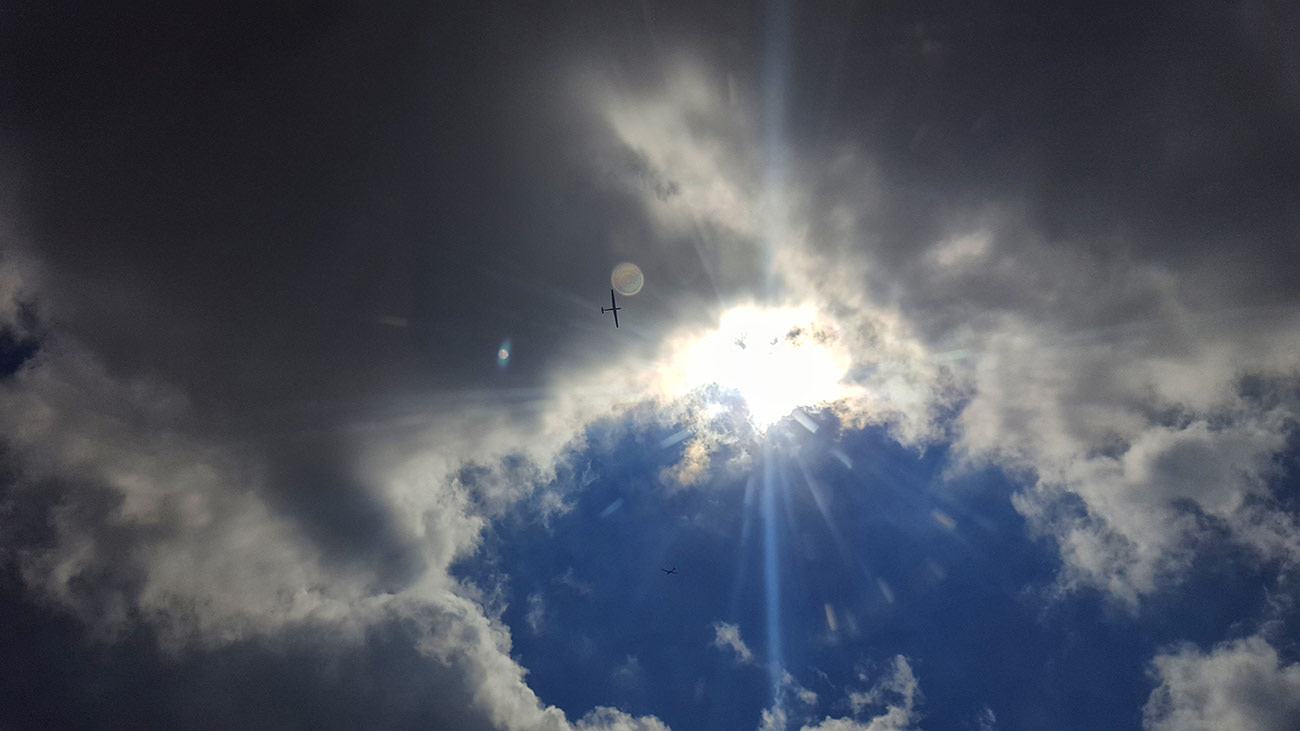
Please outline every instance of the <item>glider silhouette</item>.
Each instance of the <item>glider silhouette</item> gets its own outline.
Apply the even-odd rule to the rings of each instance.
[[[607,308],[603,307],[601,309],[602,314],[612,312],[614,317],[616,328],[618,327],[618,316],[617,312],[622,308],[616,306],[614,290],[611,288],[611,307]]]

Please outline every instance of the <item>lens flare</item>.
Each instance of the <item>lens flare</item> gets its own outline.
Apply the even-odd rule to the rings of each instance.
[[[504,368],[508,363],[511,352],[511,340],[508,338],[503,341],[497,353],[497,364],[499,368]]]
[[[628,262],[622,262],[615,267],[611,275],[611,283],[615,290],[624,295],[633,295],[639,292],[644,284],[644,276],[638,265]]]

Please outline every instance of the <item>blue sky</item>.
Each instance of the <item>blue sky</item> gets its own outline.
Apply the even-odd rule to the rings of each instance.
[[[790,2],[644,3],[218,3],[190,7],[11,5],[0,13],[0,524],[0,728],[429,728],[512,731],[1095,729],[1283,731],[1300,727],[1300,655],[1294,580],[1300,561],[1300,248],[1297,244],[1300,10],[1268,0],[1132,3]]]
[[[882,428],[811,434],[789,420],[773,461],[780,506],[776,516],[782,666],[820,699],[803,716],[850,715],[847,694],[863,673],[880,675],[896,655],[906,656],[922,682],[921,728],[977,728],[985,706],[1007,728],[1140,728],[1142,706],[1149,692],[1148,662],[1154,651],[1180,640],[1206,645],[1247,632],[1252,620],[1268,614],[1265,593],[1273,583],[1268,570],[1227,549],[1199,562],[1180,585],[1161,593],[1135,614],[1116,609],[1095,592],[1052,596],[1059,560],[1050,543],[1032,538],[1008,498],[1018,485],[996,469],[946,476],[950,458],[942,444],[921,451],[901,446]],[[739,475],[701,490],[671,493],[645,478],[676,458],[675,450],[616,422],[591,428],[591,447],[567,458],[586,467],[570,512],[546,522],[526,502],[494,526],[482,552],[456,568],[459,574],[487,585],[502,581],[506,624],[518,628],[512,648],[541,698],[577,716],[611,701],[636,714],[653,713],[676,728],[754,728],[773,697],[763,554],[764,521],[756,495],[761,474]],[[715,642],[717,622],[735,625],[756,659],[748,663]],[[829,511],[822,516],[798,462],[821,487]],[[657,575],[659,566],[679,568],[678,576]],[[829,452],[833,448],[850,457],[851,469]],[[829,629],[826,606],[835,611],[837,630]],[[1294,626],[1280,635],[1294,644]]]

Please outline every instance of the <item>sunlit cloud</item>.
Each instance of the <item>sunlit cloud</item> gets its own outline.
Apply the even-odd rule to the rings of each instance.
[[[1152,661],[1150,674],[1159,684],[1152,692],[1143,710],[1143,727],[1149,731],[1232,729],[1281,729],[1290,727],[1300,715],[1300,664],[1282,664],[1276,649],[1259,635],[1223,643],[1206,653],[1191,646],[1180,646],[1158,655]]]
[[[28,592],[110,640],[146,627],[169,653],[214,649],[320,629],[339,645],[359,645],[384,622],[413,627],[421,654],[465,677],[462,699],[485,722],[505,729],[664,729],[661,721],[600,706],[576,722],[535,694],[514,651],[501,589],[454,576],[453,566],[479,554],[494,525],[525,505],[542,529],[574,508],[587,442],[631,431],[661,459],[645,476],[646,496],[602,500],[592,522],[608,528],[651,499],[773,472],[761,449],[772,434],[816,440],[833,468],[855,474],[873,465],[835,437],[871,425],[916,450],[939,444],[951,458],[948,476],[993,466],[1015,480],[1014,507],[1060,556],[1056,597],[1092,588],[1131,610],[1187,575],[1207,545],[1222,539],[1285,572],[1300,564],[1300,527],[1272,484],[1300,413],[1294,382],[1300,365],[1300,311],[1284,303],[1232,309],[1233,292],[1252,289],[1247,259],[1211,267],[1195,260],[1197,241],[1149,242],[1152,232],[1120,230],[1112,242],[1035,211],[1053,206],[987,190],[932,196],[952,209],[899,213],[951,181],[937,180],[909,200],[869,139],[787,139],[744,81],[689,56],[667,54],[664,65],[636,82],[588,71],[581,94],[563,100],[598,121],[575,143],[574,190],[594,188],[634,211],[608,228],[637,230],[592,270],[598,288],[612,262],[611,287],[645,305],[645,323],[531,376],[525,370],[543,358],[536,333],[505,326],[466,336],[384,300],[355,319],[434,351],[457,337],[472,337],[475,362],[499,381],[536,377],[538,384],[470,392],[404,413],[323,418],[281,434],[249,436],[223,422],[226,392],[203,394],[202,377],[147,362],[138,369],[58,332],[0,390],[0,438],[17,475],[0,516],[37,504],[40,540],[0,539],[0,558],[15,565]],[[1154,657],[1145,721],[1150,729],[1281,725],[1296,715],[1297,669],[1260,635],[1202,650],[1179,645]],[[273,452],[325,433],[337,438],[320,449],[350,481],[347,520],[369,516],[371,533],[340,545],[288,498]],[[781,666],[780,513],[786,494],[767,484],[762,527],[773,704],[761,713],[762,728],[784,728],[818,698]],[[879,678],[862,677],[837,708],[853,712],[804,729],[912,729],[920,716],[920,688],[910,662],[900,654]],[[24,327],[23,307],[47,302],[35,264],[0,255],[0,329]],[[537,636],[554,629],[563,598],[590,603],[597,587],[570,567],[549,582],[560,598],[533,590],[515,615]],[[92,330],[91,309],[128,324],[154,303],[126,292],[122,302],[48,301],[61,318]],[[860,635],[853,606],[814,598],[812,622],[833,634]],[[679,297],[654,274],[665,260],[706,272],[709,290]],[[863,593],[898,612],[913,596],[913,584],[867,573]],[[710,644],[740,665],[760,665],[735,624],[716,622]],[[899,53],[938,64],[958,47],[924,36],[919,26]],[[947,507],[920,513],[949,540],[977,524]],[[230,369],[232,389],[257,382],[266,353],[252,352]],[[636,654],[601,666],[626,689],[645,679]],[[917,570],[936,582],[961,569],[922,555]],[[244,328],[290,329],[271,317],[214,336],[238,342]],[[928,144],[942,132],[921,123],[913,146]],[[767,91],[784,104],[783,67]],[[594,315],[585,294],[560,293]],[[818,510],[830,511],[804,468]]]
[[[1127,607],[1186,573],[1203,528],[1179,506],[1192,505],[1226,524],[1234,538],[1266,558],[1299,559],[1300,533],[1291,517],[1267,507],[1268,461],[1284,447],[1287,425],[1300,411],[1290,396],[1267,405],[1244,402],[1237,388],[1243,375],[1285,382],[1297,369],[1300,318],[1295,310],[1218,315],[1227,302],[1197,291],[1161,265],[1126,263],[1087,242],[1052,240],[1015,204],[995,203],[954,213],[923,240],[903,240],[908,249],[875,251],[882,229],[895,216],[869,150],[849,142],[834,156],[788,149],[787,194],[773,200],[752,181],[763,164],[744,102],[730,104],[719,82],[687,62],[678,62],[658,93],[605,95],[600,103],[617,136],[661,179],[675,181],[680,194],[640,193],[644,204],[665,227],[730,233],[702,237],[756,262],[770,255],[782,300],[799,304],[791,310],[774,304],[721,308],[716,329],[684,333],[656,368],[664,375],[658,393],[677,396],[708,382],[739,393],[760,430],[799,407],[825,404],[844,425],[885,424],[904,443],[951,441],[970,465],[994,464],[1021,478],[1026,489],[1015,501],[1034,529],[1056,540],[1063,560],[1060,587],[1098,586]],[[787,347],[778,330],[793,313],[833,334],[815,348]],[[709,441],[687,449],[681,483],[698,482],[707,472]],[[1182,464],[1195,453],[1207,460],[1195,475],[1172,476],[1157,464]],[[765,248],[769,208],[779,204],[782,241]],[[1086,511],[1081,517],[1056,508],[1071,497],[1081,498]],[[1113,321],[1119,308],[1127,308],[1126,324],[1101,329],[1089,323]]]
[[[710,645],[722,649],[729,649],[734,653],[736,662],[740,664],[749,664],[754,662],[754,654],[740,636],[738,625],[722,622],[715,622],[712,626],[715,636]]]
[[[673,352],[660,374],[666,393],[683,395],[714,384],[741,397],[753,422],[761,431],[801,406],[813,407],[843,398],[850,390],[842,383],[851,359],[838,342],[833,324],[817,316],[812,307],[770,308],[744,305],[724,312],[716,330],[668,346]]]
[[[848,701],[854,717],[827,717],[819,723],[804,725],[800,731],[908,731],[915,728],[922,715],[918,708],[922,699],[918,681],[907,659],[901,655],[894,658],[888,671],[865,690],[853,690],[848,693]],[[859,679],[863,681],[869,680],[867,674],[860,672]]]

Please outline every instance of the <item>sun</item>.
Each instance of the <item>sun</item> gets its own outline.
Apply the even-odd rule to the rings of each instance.
[[[751,421],[761,432],[799,407],[834,401],[844,395],[842,381],[851,360],[838,345],[835,329],[810,306],[771,308],[746,305],[732,308],[723,314],[717,329],[683,341],[676,350],[671,369],[672,391],[683,393],[714,384],[739,396],[745,404]]]

